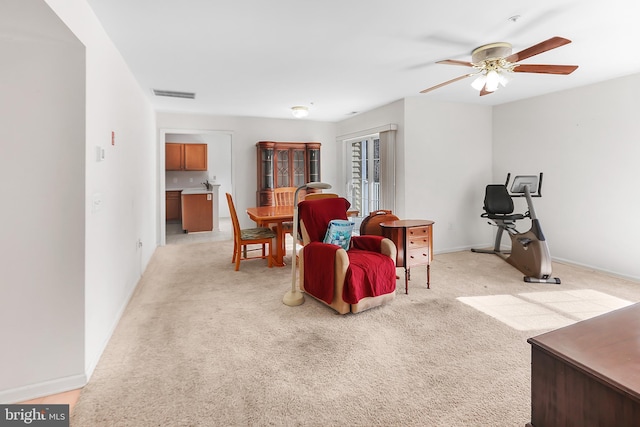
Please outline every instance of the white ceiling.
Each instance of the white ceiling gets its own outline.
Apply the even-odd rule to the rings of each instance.
[[[640,7],[638,0],[488,0],[484,1],[454,0],[322,0],[87,0],[157,110],[254,117],[291,118],[290,107],[300,105],[310,106],[309,120],[338,121],[406,97],[419,96],[435,100],[494,105],[640,72],[640,54],[636,43],[640,40],[640,26],[636,21]],[[506,88],[481,98],[470,86],[471,79],[463,80],[426,94],[418,94],[421,90],[469,72],[469,68],[434,63],[444,59],[470,60],[470,52],[480,45],[500,41],[510,42],[516,52],[554,36],[569,38],[572,43],[528,59],[522,63],[580,65],[570,76],[517,73]],[[196,92],[195,101],[154,96],[151,89]],[[521,15],[515,23],[508,18]]]

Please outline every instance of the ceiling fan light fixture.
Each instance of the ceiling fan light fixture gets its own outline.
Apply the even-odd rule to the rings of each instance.
[[[511,77],[509,73],[510,72],[500,72],[499,75],[499,83],[504,87],[506,87],[509,82],[511,81]]]
[[[485,74],[480,74],[471,84],[471,85],[475,90],[480,91],[485,85],[487,78]]]
[[[308,116],[309,112],[309,111],[308,107],[304,106],[295,106],[290,108],[293,116],[297,118],[303,118]]]
[[[526,73],[569,75],[579,67],[575,65],[565,65],[523,64],[519,62],[531,57],[568,44],[572,41],[562,37],[556,36],[513,54],[511,44],[504,42],[493,43],[481,46],[471,51],[471,62],[449,59],[436,62],[442,64],[470,67],[477,71],[465,74],[420,91],[420,93],[426,93],[469,77],[476,77],[470,86],[479,91],[481,96],[494,92],[501,86],[507,86],[511,78],[511,73],[515,72]],[[514,15],[511,20],[515,22],[520,16]]]
[[[493,92],[497,90],[500,82],[500,77],[498,72],[494,70],[490,70],[489,72],[488,70],[486,77],[485,90],[489,92]]]

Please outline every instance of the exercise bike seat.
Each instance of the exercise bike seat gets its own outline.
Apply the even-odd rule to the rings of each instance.
[[[524,219],[526,216],[522,214],[513,214],[514,206],[513,201],[505,185],[495,184],[491,184],[486,186],[484,202],[484,212],[480,217],[508,221],[514,221]]]

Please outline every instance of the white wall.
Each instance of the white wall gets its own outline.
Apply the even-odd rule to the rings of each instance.
[[[434,102],[425,97],[405,98],[405,177],[405,189],[406,199],[404,219],[429,219],[434,221],[434,253],[468,249],[485,243],[490,238],[492,230],[481,217],[485,187],[491,179],[492,138],[491,107],[454,103]]]
[[[154,111],[119,53],[113,45],[85,0],[46,0],[51,7],[87,48],[86,68],[87,86],[86,115],[87,119],[86,140],[86,174],[85,205],[86,225],[85,330],[85,369],[90,376],[155,248],[157,227],[156,219],[157,157],[155,138]],[[102,146],[105,150],[105,161],[96,162],[95,146]],[[100,200],[100,208],[96,209],[92,203],[96,198]],[[116,136],[112,145],[112,131]]]
[[[0,70],[0,125],[0,175],[3,183],[0,240],[3,246],[0,261],[0,324],[2,339],[0,355],[0,402],[10,402],[64,388],[78,387],[84,383],[84,250],[85,228],[84,206],[85,48],[42,1],[11,0],[3,2],[0,18],[0,50],[4,59]]]
[[[544,173],[542,198],[533,200],[553,257],[640,280],[640,251],[636,242],[640,234],[640,223],[635,219],[640,209],[640,200],[637,196],[638,174],[638,160],[640,156],[640,75],[637,74],[601,83],[495,107],[494,112],[494,180],[502,183],[507,172],[526,174]]]
[[[336,182],[336,161],[335,124],[310,120],[253,118],[183,114],[160,112],[157,115],[157,125],[158,129],[214,131],[227,131],[232,134],[232,174],[234,203],[239,214],[249,207],[256,206],[257,176],[256,143],[261,140],[307,142],[321,142],[321,179],[332,184]],[[241,226],[245,227],[256,226],[247,216],[238,214]],[[158,145],[164,147],[164,141],[158,140]],[[224,195],[221,190],[220,198],[224,201]],[[163,202],[160,209],[164,209]]]
[[[12,205],[17,207],[4,222],[14,228],[2,242],[13,251],[9,278],[1,284],[12,287],[11,293],[3,293],[3,302],[11,304],[11,310],[2,310],[0,324],[18,334],[17,346],[3,346],[1,363],[10,373],[0,379],[0,400],[9,402],[67,390],[84,385],[97,363],[155,247],[157,227],[157,158],[154,113],[149,102],[84,0],[8,0],[3,3],[3,43],[36,43],[9,49],[1,72],[11,74],[1,80],[11,88],[12,97],[2,97],[0,105],[12,113],[3,114],[5,140],[16,142],[2,158],[2,174],[9,174],[5,182],[14,181],[19,175],[20,189],[11,190]],[[105,148],[105,161],[97,162],[96,146]]]

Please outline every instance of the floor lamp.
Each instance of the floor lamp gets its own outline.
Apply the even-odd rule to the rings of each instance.
[[[318,182],[310,182],[297,188],[294,194],[293,229],[293,240],[292,259],[291,263],[292,267],[291,278],[291,290],[286,293],[283,298],[283,303],[289,306],[296,306],[301,305],[304,301],[304,297],[302,293],[299,289],[296,289],[296,255],[298,228],[298,195],[300,190],[309,188],[314,189],[330,189],[331,185],[326,183]]]

